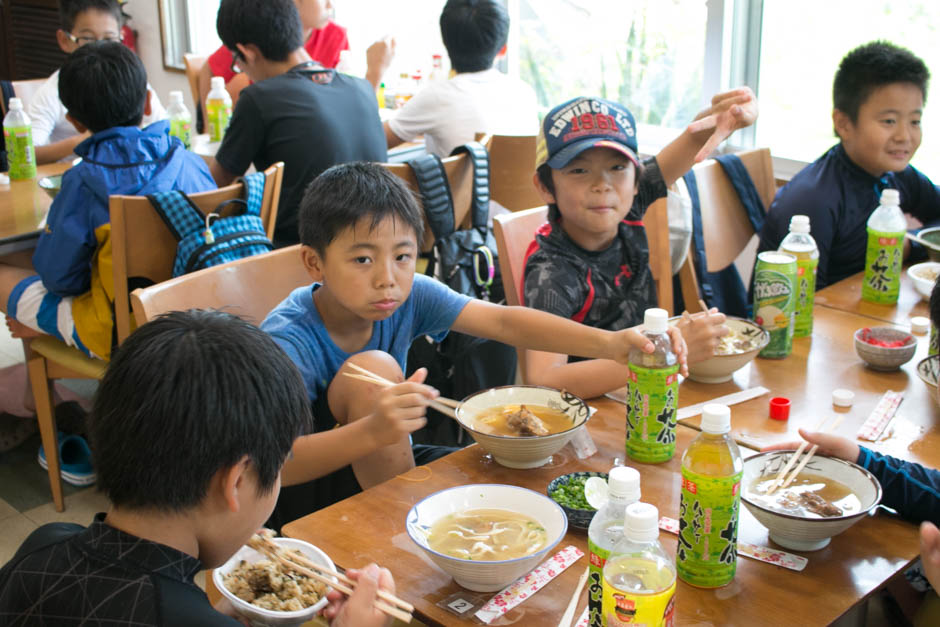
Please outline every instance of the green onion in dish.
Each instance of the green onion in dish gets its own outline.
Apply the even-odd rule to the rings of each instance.
[[[584,492],[584,487],[585,481],[590,477],[581,475],[573,478],[565,484],[561,485],[551,492],[551,498],[559,504],[569,508],[574,509],[594,511],[596,509],[587,502]]]

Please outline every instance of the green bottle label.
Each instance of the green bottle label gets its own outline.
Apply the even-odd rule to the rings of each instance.
[[[818,259],[798,259],[797,266],[795,313],[794,337],[805,337],[811,335],[813,326],[813,307]]]
[[[678,365],[662,368],[647,368],[629,364],[628,401],[626,413],[626,453],[631,459],[646,463],[658,463],[667,461],[672,458],[675,452],[678,393]]]
[[[890,233],[869,230],[866,254],[865,271],[862,289],[862,300],[878,304],[895,304],[898,300],[902,259],[902,251],[904,236],[904,232]]]
[[[929,339],[928,356],[936,355],[936,354],[940,353],[940,335],[936,326],[931,323],[931,329]]]
[[[794,290],[796,282],[796,262],[780,267],[783,272],[761,266],[760,259],[755,274],[753,293],[754,297],[754,310],[755,322],[769,332],[770,339],[767,345],[760,353],[761,358],[783,358],[789,355],[792,349],[793,332],[795,319],[793,314],[795,305]]]
[[[186,149],[191,149],[191,120],[187,119],[170,119],[170,133],[171,135],[180,139]]]
[[[742,472],[723,477],[714,477],[697,474],[683,466],[677,551],[677,575],[686,582],[697,587],[712,588],[725,585],[733,579],[736,569],[736,551]]]
[[[604,627],[602,615],[603,568],[610,555],[610,551],[598,546],[589,538],[588,542],[589,554],[589,574],[587,584],[588,590],[589,626],[594,627]]]
[[[4,138],[9,168],[9,176],[11,180],[23,180],[36,178],[37,173],[34,148],[30,125],[21,127],[4,127]]]
[[[207,112],[210,141],[215,142],[221,141],[229,124],[229,119],[231,115],[231,106],[220,100],[208,100],[206,106]]]

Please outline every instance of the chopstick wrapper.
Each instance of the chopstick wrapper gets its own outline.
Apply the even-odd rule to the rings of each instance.
[[[888,390],[884,394],[872,412],[861,427],[857,433],[857,438],[873,442],[877,441],[889,423],[895,415],[901,402],[905,393]]]
[[[575,624],[575,627],[588,627],[589,621],[589,607],[586,607],[581,615]]]
[[[534,594],[562,572],[581,558],[585,554],[575,546],[567,546],[537,567],[499,592],[479,610],[474,615],[487,625]]]
[[[802,571],[808,562],[807,558],[783,551],[755,545],[743,542],[739,542],[737,546],[737,553],[750,558],[797,571]],[[660,517],[659,526],[661,530],[678,535],[679,529],[679,521],[668,517]]]

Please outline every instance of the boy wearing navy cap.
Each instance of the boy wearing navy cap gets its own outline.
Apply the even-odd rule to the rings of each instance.
[[[650,203],[667,195],[667,187],[735,130],[751,124],[756,117],[756,100],[749,89],[743,88],[714,96],[711,108],[702,112],[686,131],[655,157],[641,164],[637,156],[636,126],[632,113],[620,104],[598,98],[576,98],[554,108],[543,120],[538,141],[534,182],[549,207],[548,222],[541,226],[527,252],[522,290],[523,304],[598,328],[617,330],[641,324],[645,309],[657,306],[656,292],[649,266],[649,251],[642,219]],[[562,388],[583,397],[596,396],[626,385],[626,370],[609,361],[569,359],[567,355],[526,351],[526,382]],[[710,357],[719,337],[726,332],[723,315],[714,310],[679,323],[689,348],[689,361]]]

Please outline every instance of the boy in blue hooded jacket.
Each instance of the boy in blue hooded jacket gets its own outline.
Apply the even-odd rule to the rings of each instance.
[[[52,204],[32,261],[33,269],[0,264],[0,306],[8,315],[8,324],[16,337],[50,334],[89,355],[109,360],[112,345],[114,291],[111,262],[109,195],[143,195],[177,189],[191,194],[216,188],[204,160],[186,151],[179,140],[169,135],[169,122],[161,121],[142,129],[138,126],[151,107],[145,69],[135,54],[118,42],[103,41],[82,46],[68,57],[59,74],[59,93],[70,120],[81,133],[89,129],[93,134],[74,149],[83,161],[63,174],[61,190]]]

